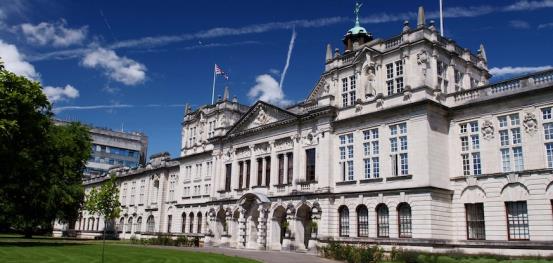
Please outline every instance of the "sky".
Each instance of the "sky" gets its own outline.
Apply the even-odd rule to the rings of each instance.
[[[41,82],[44,92],[52,103],[56,118],[76,121],[117,130],[144,132],[149,138],[149,155],[167,150],[175,157],[179,155],[181,127],[184,105],[189,103],[194,109],[211,102],[215,63],[230,77],[217,76],[215,96],[222,95],[225,86],[229,86],[230,96],[236,96],[239,102],[250,105],[259,99],[282,106],[304,100],[323,72],[326,44],[343,51],[342,37],[354,23],[354,0],[330,0],[190,1],[106,0],[84,1],[60,0],[0,0],[0,57],[7,69],[15,73]],[[445,37],[453,39],[461,46],[476,52],[480,44],[484,44],[493,81],[553,67],[553,0],[444,0]],[[377,38],[390,38],[401,33],[404,19],[416,26],[417,6],[424,6],[428,22],[433,19],[438,23],[439,0],[364,0],[360,13],[361,24]]]

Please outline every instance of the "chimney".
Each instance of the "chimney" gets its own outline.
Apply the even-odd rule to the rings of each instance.
[[[425,26],[425,15],[423,6],[419,6],[418,13],[417,28],[420,28]]]
[[[331,59],[332,61],[332,49],[330,44],[327,44],[326,49],[326,62],[330,61]]]

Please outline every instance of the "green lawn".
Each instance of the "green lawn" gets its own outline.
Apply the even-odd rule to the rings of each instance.
[[[56,242],[41,240],[24,240],[20,241],[6,240],[0,240],[0,262],[4,263],[11,262],[73,262],[100,262],[101,251],[102,247],[100,242]],[[192,252],[178,250],[122,245],[112,244],[106,244],[105,257],[105,262],[119,263],[134,262],[161,262],[174,263],[181,262],[216,263],[220,262],[231,263],[253,263],[257,261],[235,257],[231,257],[215,254]]]

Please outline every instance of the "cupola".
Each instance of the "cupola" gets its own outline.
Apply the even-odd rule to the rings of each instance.
[[[344,37],[343,42],[345,46],[345,52],[352,51],[359,46],[372,40],[372,34],[368,32],[365,28],[360,25],[359,18],[359,13],[362,3],[356,2],[354,13],[356,17],[355,22],[355,26],[349,29]]]

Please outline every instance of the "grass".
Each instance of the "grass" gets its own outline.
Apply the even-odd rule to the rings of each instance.
[[[13,262],[21,263],[32,262],[66,262],[70,263],[75,262],[100,262],[101,250],[102,249],[101,242],[95,241],[89,241],[85,242],[81,241],[55,239],[51,238],[23,239],[17,237],[0,236],[0,262],[4,263]],[[176,263],[180,262],[185,263],[191,262],[198,263],[216,263],[220,262],[231,263],[254,263],[258,261],[242,258],[225,256],[219,254],[205,253],[168,249],[134,246],[111,242],[106,243],[105,254],[105,263],[111,263],[134,262],[159,262]]]

